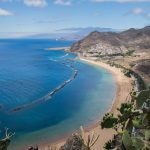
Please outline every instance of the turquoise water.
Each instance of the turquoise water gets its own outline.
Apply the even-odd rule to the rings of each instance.
[[[47,51],[46,48],[51,47],[69,46],[73,42],[65,41],[43,40],[0,40],[0,122],[1,136],[3,135],[5,127],[8,127],[11,131],[16,132],[10,147],[10,150],[22,150],[30,145],[54,140],[71,133],[76,130],[82,125],[88,125],[99,119],[110,107],[116,90],[114,78],[107,70],[75,60],[76,55],[72,53],[67,53],[63,51]],[[67,83],[61,89],[60,87],[63,83]],[[57,91],[53,94],[50,93],[57,89]]]

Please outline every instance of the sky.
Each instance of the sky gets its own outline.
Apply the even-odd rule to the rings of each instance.
[[[0,34],[7,33],[19,33],[23,34],[46,33],[54,33],[61,29],[85,27],[101,27],[117,29],[140,28],[145,26],[150,25],[150,0],[0,0]]]

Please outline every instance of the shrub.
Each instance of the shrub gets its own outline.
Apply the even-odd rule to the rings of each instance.
[[[145,140],[150,141],[150,130],[146,130],[145,133]]]
[[[141,118],[142,116],[138,117],[135,117],[132,121],[133,126],[136,128],[141,128],[142,126],[142,119]]]
[[[125,129],[123,133],[122,140],[123,144],[126,149],[129,150],[133,149],[132,143],[133,145],[132,140],[128,131],[126,130]]]
[[[138,108],[142,106],[145,101],[146,103],[146,101],[150,96],[150,90],[143,90],[143,92],[142,90],[136,98],[136,104]]]
[[[101,126],[102,130],[104,128],[111,128],[115,126],[117,124],[118,120],[117,118],[112,115],[114,114],[110,114],[109,113],[105,114],[105,115],[102,120],[101,122]]]
[[[136,149],[137,150],[142,150],[144,147],[144,142],[139,138],[132,138],[132,141],[133,145]]]

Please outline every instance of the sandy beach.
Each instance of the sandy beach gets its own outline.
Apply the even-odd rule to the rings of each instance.
[[[113,103],[108,111],[108,112],[112,112],[115,114],[117,114],[117,108],[119,108],[121,104],[122,103],[127,101],[130,100],[129,92],[130,93],[132,89],[132,80],[124,75],[121,71],[121,69],[109,66],[108,64],[98,61],[90,60],[86,58],[80,58],[80,60],[84,61],[93,65],[95,65],[106,69],[112,73],[114,75],[117,87],[117,90],[116,95],[114,99]],[[92,125],[87,128],[86,129],[86,134],[87,134],[94,131],[95,133],[100,135],[100,137],[96,143],[92,148],[92,150],[103,150],[103,147],[106,142],[110,139],[111,139],[113,135],[116,132],[112,129],[103,129],[103,131],[100,127],[99,122],[96,123]],[[47,145],[43,145],[40,148],[40,150],[49,150],[49,146],[48,145],[54,145],[58,148],[64,144],[66,139],[61,139],[63,140],[56,141],[55,143],[51,143]]]

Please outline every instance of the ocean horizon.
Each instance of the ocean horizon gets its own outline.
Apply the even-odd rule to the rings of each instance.
[[[0,126],[2,136],[6,127],[16,134],[15,135],[10,145],[9,150],[18,150],[26,148],[30,145],[35,145],[44,142],[52,141],[78,130],[81,125],[86,126],[90,125],[100,119],[107,110],[111,107],[116,91],[116,86],[114,76],[107,70],[78,60],[76,54],[63,51],[45,50],[50,47],[64,47],[69,46],[74,42],[70,41],[61,41],[42,39],[24,39],[20,40],[2,39],[0,41],[0,115],[1,119]]]

